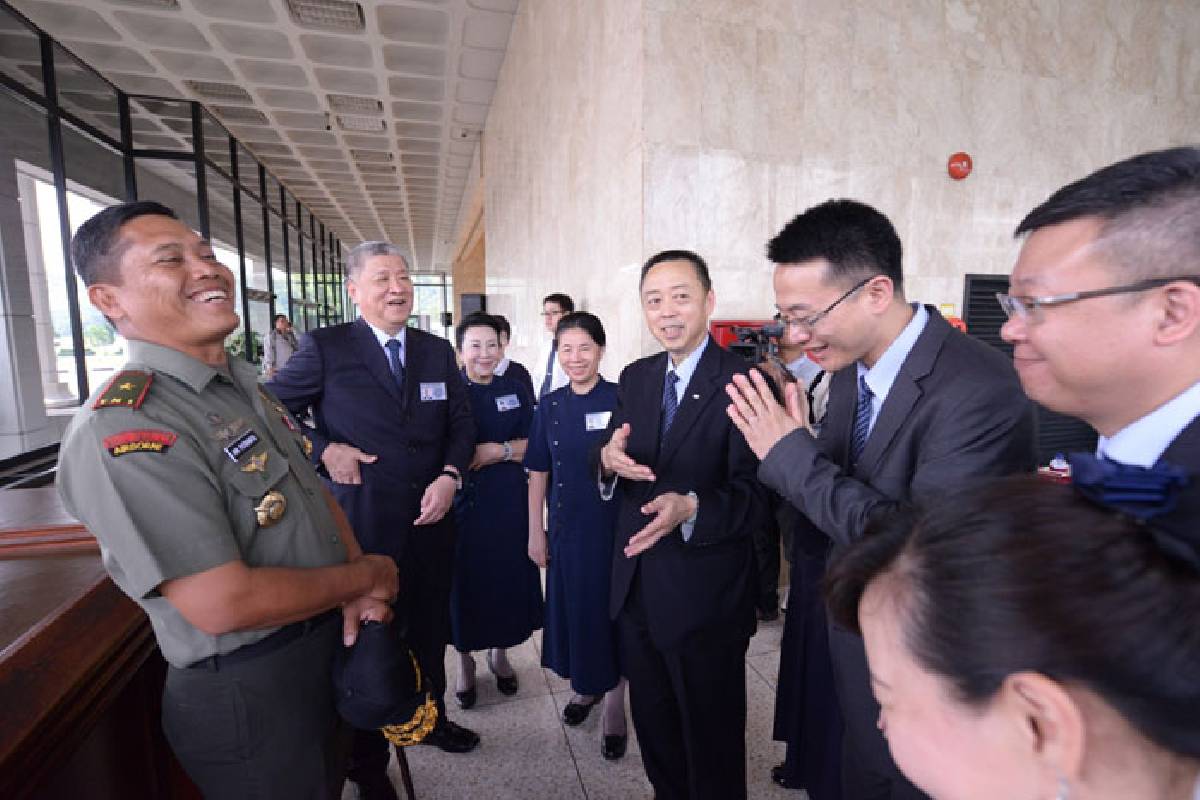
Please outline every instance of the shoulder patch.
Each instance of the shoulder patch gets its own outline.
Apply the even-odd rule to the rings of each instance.
[[[165,454],[177,440],[177,434],[169,431],[152,429],[138,429],[125,431],[106,437],[103,441],[103,445],[113,457],[117,457],[136,452],[151,452]]]
[[[105,387],[93,404],[93,409],[100,409],[114,407],[121,407],[137,409],[142,405],[153,381],[153,373],[134,370],[125,370],[115,375]]]

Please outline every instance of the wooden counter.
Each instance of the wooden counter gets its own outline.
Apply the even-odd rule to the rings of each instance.
[[[0,707],[0,798],[125,800],[199,797],[166,746],[159,721],[165,664],[158,652],[150,626],[141,609],[118,590],[103,570],[95,540],[62,509],[54,488],[0,490]]]

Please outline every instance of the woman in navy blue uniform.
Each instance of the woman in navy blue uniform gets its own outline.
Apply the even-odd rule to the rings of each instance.
[[[617,387],[597,374],[606,339],[600,319],[583,311],[563,316],[556,330],[557,356],[571,382],[546,396],[537,407],[524,464],[530,472],[529,505],[529,557],[539,566],[548,567],[546,617],[541,663],[571,682],[575,695],[562,711],[564,724],[580,725],[603,698],[602,755],[611,761],[624,756],[627,742],[624,695],[625,683],[619,672],[615,635],[608,611],[613,541],[617,504],[601,501],[597,476],[589,464],[589,451],[602,440],[617,402]],[[542,519],[549,486],[549,540]]]
[[[520,644],[542,625],[543,602],[538,568],[527,559],[527,479],[522,465],[533,412],[533,398],[515,378],[493,375],[499,359],[499,324],[487,314],[471,314],[457,327],[456,336],[477,433],[476,450],[455,503],[458,536],[450,604],[453,644],[461,655],[456,695],[464,710],[476,703],[474,650],[488,649],[487,661],[502,694],[516,694],[519,682],[506,657],[506,649]]]

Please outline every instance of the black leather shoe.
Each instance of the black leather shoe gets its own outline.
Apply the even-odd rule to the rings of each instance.
[[[757,620],[764,622],[769,622],[777,620],[780,615],[779,610],[773,607],[766,609],[758,609],[756,612]]]
[[[627,735],[603,735],[602,740],[601,754],[606,760],[613,761],[621,759],[626,754],[628,737]]]
[[[467,710],[475,706],[477,699],[477,688],[473,686],[465,691],[456,691],[455,693],[460,709]]]
[[[448,753],[465,753],[474,749],[481,742],[478,734],[449,720],[441,720],[430,734],[423,740],[422,744],[434,746]]]
[[[562,720],[565,725],[572,726],[577,726],[583,723],[590,714],[590,711],[599,703],[602,698],[601,696],[595,696],[589,703],[579,703],[572,701],[565,706],[562,713]]]
[[[386,774],[382,773],[369,779],[353,782],[355,787],[355,799],[360,800],[399,800],[395,789]]]
[[[508,676],[496,676],[497,688],[500,693],[507,696],[515,695],[519,689],[519,680],[515,674]]]
[[[771,768],[771,778],[774,783],[783,788],[799,790],[804,788],[802,786],[787,777],[784,763],[781,763]]]

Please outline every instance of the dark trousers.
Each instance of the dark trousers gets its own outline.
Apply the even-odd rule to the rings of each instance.
[[[781,542],[783,552],[790,553],[792,549],[792,531],[797,513],[791,505],[775,494],[771,493],[772,512],[766,525],[756,531],[753,537],[754,550],[758,581],[756,597],[756,608],[765,612],[777,610],[779,605],[778,587],[781,569]]]
[[[673,651],[660,651],[650,639],[640,587],[640,570],[617,621],[623,673],[628,679],[632,716],[646,772],[655,792],[656,800],[741,800],[747,797],[745,735],[746,718],[745,655],[749,641],[692,646]]]
[[[446,690],[445,651],[450,639],[449,599],[455,539],[452,524],[444,523],[428,528],[417,528],[412,532],[399,567],[400,591],[394,608],[396,616],[395,629],[400,632],[415,655],[423,673],[429,679],[432,695],[438,707],[439,720],[445,719],[444,695]],[[347,777],[358,783],[385,772],[390,757],[387,740],[377,730],[356,730]]]
[[[829,627],[829,639],[837,691],[845,726],[842,757],[843,796],[848,800],[928,800],[927,796],[909,782],[899,771],[891,757],[886,740],[877,725],[880,708],[871,690],[869,670],[862,638],[832,623]]]
[[[342,727],[334,706],[331,671],[334,653],[341,643],[341,618],[336,615],[278,650],[233,663],[221,662],[204,667],[168,669],[164,690],[162,724],[168,741],[184,768],[206,798],[260,800],[302,798],[314,800],[340,797],[342,781]]]

